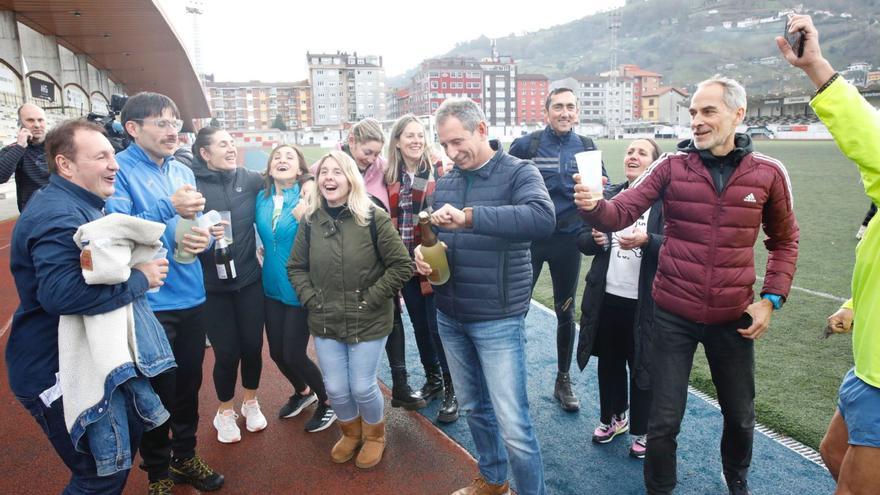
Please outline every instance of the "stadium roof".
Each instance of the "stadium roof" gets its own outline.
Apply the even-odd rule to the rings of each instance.
[[[109,71],[111,80],[125,87],[129,94],[145,91],[155,91],[171,97],[178,106],[185,124],[184,130],[191,130],[192,119],[210,116],[210,109],[194,68],[178,35],[155,0],[116,0],[109,2],[98,0],[0,0],[0,10],[14,11],[18,21],[45,35],[54,36],[57,42],[76,53],[84,54],[95,67]]]

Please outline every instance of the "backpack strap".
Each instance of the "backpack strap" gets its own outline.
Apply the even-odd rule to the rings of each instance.
[[[531,133],[529,147],[526,155],[526,159],[531,159],[536,156],[540,145],[540,141],[543,130],[539,130]]]
[[[583,147],[585,151],[596,150],[597,148],[591,138],[577,134],[582,143]],[[609,177],[605,168],[604,161],[603,159],[602,166],[602,176],[607,178]]]

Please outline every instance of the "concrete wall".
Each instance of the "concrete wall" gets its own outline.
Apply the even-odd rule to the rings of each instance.
[[[17,27],[14,13],[7,11],[0,11],[0,59],[1,59],[21,74],[21,56],[20,47],[16,30]]]
[[[18,25],[20,44],[25,63],[25,77],[34,72],[40,72],[44,73],[41,78],[46,78],[46,74],[57,85],[61,84],[62,76],[61,62],[59,56],[59,50],[54,36],[45,36],[20,23]],[[60,106],[63,102],[63,87],[56,87],[55,101],[47,106]],[[25,90],[30,94],[29,84],[25,80]]]

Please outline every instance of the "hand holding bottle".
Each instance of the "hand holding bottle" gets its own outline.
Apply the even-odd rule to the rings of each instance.
[[[184,184],[172,194],[170,198],[172,205],[180,216],[184,218],[190,219],[194,218],[197,213],[204,210],[205,202],[204,196],[196,190],[195,186],[188,184]]]
[[[201,227],[193,226],[191,229],[192,233],[188,233],[184,235],[181,243],[184,247],[185,251],[192,254],[200,254],[209,246],[210,236],[209,230]]]

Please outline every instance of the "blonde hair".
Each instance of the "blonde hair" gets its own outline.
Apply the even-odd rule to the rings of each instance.
[[[377,141],[380,143],[385,143],[385,137],[380,124],[376,119],[367,118],[360,121],[352,127],[349,136],[355,143],[362,144],[371,141]]]
[[[392,128],[390,137],[387,148],[386,154],[388,162],[385,171],[385,180],[387,185],[399,181],[399,172],[401,167],[405,165],[405,161],[399,148],[396,148],[401,136],[407,126],[411,123],[415,122],[426,132],[424,124],[413,114],[406,114],[398,119]],[[427,169],[429,180],[433,175],[433,168],[431,165],[431,149],[427,136],[425,136],[423,149],[419,161],[417,172],[424,173]]]
[[[347,153],[340,151],[331,151],[322,157],[317,163],[315,170],[315,177],[319,179],[322,168],[329,158],[338,163],[350,185],[350,189],[346,203],[357,224],[361,226],[368,226],[373,213],[374,205],[367,194],[365,184],[354,160]],[[310,224],[313,214],[325,203],[319,189],[315,194],[311,194],[309,200],[309,206],[306,216],[306,222]]]

